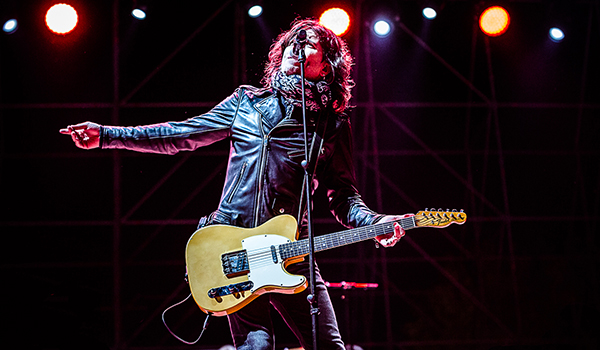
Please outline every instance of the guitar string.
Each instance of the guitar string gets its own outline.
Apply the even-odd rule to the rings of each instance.
[[[339,232],[334,234],[330,234],[316,237],[316,245],[322,250],[360,241],[371,238],[378,235],[386,233],[386,228],[390,229],[391,222],[378,225],[373,225]],[[272,260],[272,252],[270,248],[260,248],[247,251],[249,264],[252,263],[253,267],[257,268],[270,265]],[[289,251],[293,254],[301,255],[306,253],[309,248],[307,240],[303,240],[280,244],[276,246],[288,245]],[[408,228],[406,224],[410,223],[412,227],[412,217],[400,219],[401,226]],[[377,232],[373,237],[371,234],[377,231],[384,231],[381,233]],[[291,257],[296,255],[291,255]]]
[[[272,257],[272,253],[270,247],[268,248],[262,248],[256,249],[248,253],[248,257],[249,267],[255,268],[260,268],[271,265]]]
[[[379,235],[393,232],[393,222],[389,222],[352,229],[315,237],[315,248],[319,251],[369,239]],[[246,251],[247,252],[248,266],[257,269],[268,266],[271,266],[278,261],[273,262],[273,252],[271,246]],[[303,239],[298,241],[293,241],[276,245],[280,257],[284,260],[288,258],[299,256],[307,254],[310,248],[307,239]],[[396,221],[405,229],[409,229],[415,227],[414,217],[408,217]],[[426,224],[437,220],[433,217],[429,216],[426,220],[420,219],[419,222]],[[282,246],[286,247],[286,251],[281,251]]]
[[[377,233],[372,237],[382,234],[391,233],[391,231],[387,232],[384,230],[393,228],[391,227],[392,222],[383,223],[347,230],[321,236],[317,236],[315,239],[319,241],[318,243],[328,242],[332,242],[335,237],[339,243],[342,242],[341,244],[347,244],[349,237],[351,240],[348,242],[353,243],[364,239],[373,238],[368,234],[374,231],[379,231],[383,230],[385,232]],[[395,222],[399,222],[404,229],[408,229],[414,227],[413,221],[413,217],[408,217],[406,218],[402,218]],[[297,249],[307,248],[302,245],[306,245],[306,239],[280,244],[278,246],[289,244],[290,245]],[[431,217],[425,223],[433,222],[435,218]],[[269,254],[270,250],[264,250],[264,254]],[[248,254],[252,254],[254,250],[248,250]],[[259,251],[266,248],[260,248],[254,251]],[[354,237],[358,237],[358,240],[351,239]]]
[[[322,250],[360,241],[375,237],[382,234],[393,232],[393,222],[389,222],[343,231],[333,234],[315,237],[316,245]],[[290,249],[296,253],[301,252],[297,255],[307,254],[308,246],[306,241],[301,244],[296,244],[293,241],[294,247]],[[413,217],[408,217],[397,220],[404,229],[409,229],[415,227],[413,221]]]
[[[390,222],[386,223],[383,223],[342,231],[335,233],[319,236],[314,239],[328,239],[332,238],[336,236],[344,237],[361,236],[359,239],[363,238],[365,231],[379,231],[393,228],[390,225],[394,222]],[[402,222],[401,226],[402,226],[406,229],[413,227],[412,222],[412,217],[408,217],[397,220]],[[297,243],[305,241],[305,239],[301,240],[281,244],[279,245],[292,244]],[[385,230],[384,232],[375,234],[375,236],[386,233]],[[264,247],[262,247],[257,250],[264,249]],[[253,252],[253,250],[248,250],[248,252]],[[387,225],[389,227],[383,227]],[[372,238],[367,236],[366,238]]]
[[[393,232],[392,222],[379,224],[364,227],[316,237],[315,246],[319,251],[344,245],[368,239],[383,234]],[[253,268],[259,268],[272,265],[272,261],[273,257],[271,248],[262,248],[247,251],[249,265],[251,264]],[[307,254],[309,247],[307,239],[277,245],[277,249],[286,246],[287,250],[283,252],[279,249],[280,254],[283,260],[287,258]],[[397,220],[404,229],[408,229],[414,227],[413,217],[409,217]],[[433,222],[436,219],[431,217],[425,223]]]
[[[379,235],[393,232],[392,222],[387,222],[348,230],[316,237],[315,240],[315,247],[319,251],[341,246],[375,237]],[[307,254],[310,248],[307,239],[279,244],[277,246],[280,255],[283,260],[288,258]],[[252,264],[254,268],[258,268],[271,265],[273,258],[273,253],[270,247],[268,248],[263,247],[256,249],[247,251],[248,265]],[[397,220],[404,229],[415,228],[414,217],[408,217]],[[427,224],[436,220],[430,215],[426,220],[420,220],[420,222]],[[282,246],[286,247],[285,251],[280,251]]]

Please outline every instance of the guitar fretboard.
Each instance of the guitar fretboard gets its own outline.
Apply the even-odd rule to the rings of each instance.
[[[315,237],[314,242],[315,253],[317,252],[342,246],[374,238],[376,236],[392,233],[394,222],[388,222],[384,223],[380,223],[368,226],[351,229],[329,234]],[[308,239],[304,239],[293,242],[279,245],[279,252],[282,259],[287,259],[308,254],[310,249]],[[404,230],[407,230],[416,227],[414,216],[396,220]]]

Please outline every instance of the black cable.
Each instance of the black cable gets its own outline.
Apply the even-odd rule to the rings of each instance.
[[[163,311],[162,315],[162,319],[163,323],[171,335],[175,337],[178,340],[188,345],[192,345],[197,343],[201,338],[204,332],[207,328],[209,319],[211,314],[207,314],[203,326],[203,328],[200,334],[196,340],[192,342],[187,341],[183,339],[178,336],[170,329],[165,320],[165,316],[166,312],[174,307],[179,305],[183,303],[189,299],[192,295],[191,292],[185,299],[169,307]]]

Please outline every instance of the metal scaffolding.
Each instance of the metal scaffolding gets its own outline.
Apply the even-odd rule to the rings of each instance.
[[[598,45],[599,4],[593,1],[580,3],[588,8],[587,34],[580,73],[579,101],[507,101],[498,99],[494,53],[489,40],[480,33],[475,19],[472,25],[469,70],[467,74],[456,68],[399,18],[396,28],[465,86],[467,93],[463,101],[379,101],[373,88],[380,83],[375,76],[373,44],[366,24],[355,26],[356,41],[352,51],[357,61],[353,76],[358,85],[351,117],[355,136],[355,158],[360,190],[375,211],[418,210],[431,195],[421,199],[417,185],[448,189],[469,215],[468,224],[418,236],[408,233],[396,249],[374,249],[367,244],[348,247],[341,251],[317,257],[325,278],[335,279],[334,270],[343,278],[380,282],[381,287],[373,291],[331,291],[344,335],[365,349],[423,348],[432,347],[481,349],[512,344],[541,345],[558,343],[588,345],[591,340],[573,333],[551,337],[531,331],[531,304],[537,293],[526,279],[535,274],[529,270],[567,265],[580,267],[581,283],[586,285],[587,297],[571,304],[598,306],[597,252],[600,188],[597,171],[600,148],[588,148],[596,144],[582,138],[586,128],[595,128],[600,104],[588,98],[593,47]],[[194,206],[210,188],[220,188],[226,163],[227,147],[216,147],[175,156],[161,164],[160,173],[144,193],[131,194],[124,189],[132,160],[147,160],[147,155],[115,151],[83,155],[79,152],[23,154],[2,150],[3,165],[25,157],[75,160],[90,156],[111,165],[112,217],[91,216],[77,219],[22,219],[1,221],[2,231],[13,233],[25,228],[30,232],[55,231],[62,228],[85,228],[111,234],[111,256],[91,261],[66,260],[18,262],[4,261],[1,270],[44,275],[44,271],[61,270],[65,275],[82,273],[82,269],[90,269],[111,283],[111,295],[95,307],[112,331],[106,338],[111,349],[184,349],[161,328],[160,312],[188,294],[182,273],[167,282],[149,281],[181,270],[183,259],[170,253],[162,255],[155,251],[176,229],[191,230],[197,223]],[[120,126],[124,110],[193,108],[208,109],[217,101],[167,102],[139,102],[133,98],[200,34],[213,23],[233,14],[235,46],[231,78],[235,85],[247,82],[244,2],[227,0],[129,92],[121,90],[120,0],[113,0],[112,47],[112,102],[42,103],[2,103],[0,109],[2,124],[11,112],[37,110],[110,110],[110,123]],[[563,216],[536,210],[526,213],[514,209],[515,198],[511,188],[515,171],[507,165],[514,158],[527,158],[525,162],[535,162],[540,158],[574,158],[572,201],[566,204]],[[574,116],[575,134],[570,136],[571,149],[542,145],[538,148],[513,149],[504,146],[510,134],[501,119],[516,110],[560,110]],[[402,116],[406,113],[424,115],[442,109],[459,118],[454,129],[462,131],[461,148],[449,149],[432,144]],[[556,225],[580,233],[586,249],[533,251],[520,246],[523,234],[543,235],[529,230],[537,225],[546,228]],[[165,187],[172,186],[195,159],[211,158],[203,178],[186,190],[179,203],[166,205],[161,218],[151,217],[145,207],[158,205],[155,199]],[[198,311],[188,307],[173,323],[173,328],[187,335],[200,330]],[[401,181],[414,165],[423,164],[440,184],[411,182],[408,189]],[[223,318],[205,342],[197,348],[217,348],[230,342]],[[316,233],[340,229],[324,207],[319,209],[315,221]],[[484,89],[475,82],[477,65],[486,67],[488,86]],[[149,276],[140,285],[160,285],[156,289],[138,291],[131,274]],[[363,24],[364,0],[353,1],[355,22]],[[390,132],[411,143],[411,148],[390,147]],[[295,347],[294,338],[285,334],[277,346]],[[586,308],[573,308],[568,316],[579,320]],[[450,195],[441,194],[445,206]],[[138,232],[131,243],[132,228]],[[398,331],[397,324],[408,327]],[[4,140],[9,131],[2,130]]]

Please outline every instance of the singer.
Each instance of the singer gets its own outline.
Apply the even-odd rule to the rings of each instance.
[[[342,225],[352,228],[385,221],[395,221],[401,217],[376,213],[368,208],[357,191],[353,165],[351,127],[347,113],[354,83],[351,77],[352,58],[344,41],[312,19],[306,19],[293,22],[291,29],[279,35],[270,50],[260,88],[243,85],[207,113],[181,121],[134,127],[102,126],[89,121],[60,129],[61,133],[69,135],[77,147],[84,149],[118,149],[165,154],[174,154],[180,151],[192,151],[220,140],[228,139],[230,143],[229,162],[221,198],[216,211],[200,219],[199,227],[216,224],[232,225],[247,228],[256,227],[277,215],[285,213],[295,216],[300,224],[300,237],[306,237],[306,212],[301,203],[304,170],[301,163],[305,158],[302,121],[299,52],[304,49],[306,59],[304,64],[306,89],[305,94],[310,143],[319,139],[314,174],[314,190],[319,183],[326,187],[331,212]],[[228,316],[233,342],[238,349],[275,349],[275,337],[271,317],[272,307],[283,317],[303,348],[312,350],[311,315],[306,291],[296,294],[265,294]],[[316,295],[320,312],[318,319],[318,347],[322,349],[344,349],[333,308],[324,282],[317,269],[316,278]],[[405,233],[397,223],[393,233],[376,238],[384,246],[393,246]],[[289,273],[309,275],[308,260],[288,266]],[[321,129],[321,136],[314,136]]]

